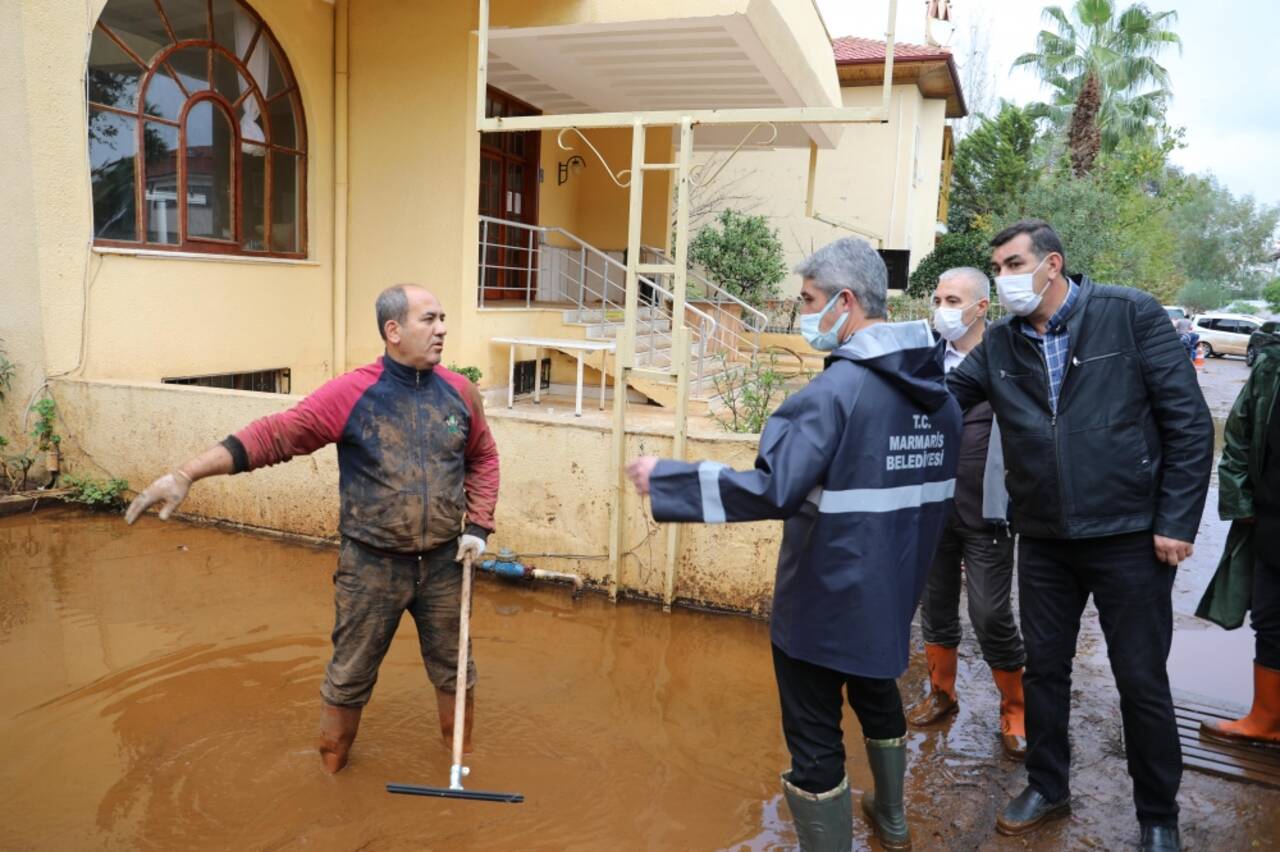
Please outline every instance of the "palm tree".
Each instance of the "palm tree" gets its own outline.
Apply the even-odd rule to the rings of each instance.
[[[1153,122],[1161,117],[1170,94],[1168,72],[1155,59],[1167,45],[1181,46],[1181,39],[1171,28],[1178,18],[1175,11],[1154,12],[1138,2],[1119,12],[1112,0],[1075,0],[1070,15],[1060,6],[1046,6],[1042,17],[1058,31],[1042,30],[1037,38],[1037,51],[1017,57],[1013,67],[1027,66],[1037,72],[1045,84],[1055,91],[1051,103],[1032,104],[1033,114],[1049,118],[1057,127],[1067,126],[1067,138],[1075,175],[1088,174],[1099,151],[1112,151],[1123,138],[1151,132]]]

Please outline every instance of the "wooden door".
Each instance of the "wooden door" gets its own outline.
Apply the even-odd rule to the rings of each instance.
[[[518,226],[537,224],[537,206],[540,135],[537,131],[524,133],[482,133],[479,213],[512,224],[480,223],[481,256],[480,261],[484,301],[532,299],[536,293],[539,258],[538,232]],[[538,110],[490,87],[487,100],[489,116],[538,114]]]

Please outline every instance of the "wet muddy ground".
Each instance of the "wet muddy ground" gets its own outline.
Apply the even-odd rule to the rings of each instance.
[[[385,782],[446,785],[450,757],[438,736],[433,699],[407,618],[386,661],[347,770],[335,777],[323,775],[314,751],[319,687],[329,651],[334,549],[150,518],[130,529],[117,517],[58,509],[0,519],[0,849],[781,849],[795,845],[776,775],[786,764],[764,622],[587,598],[572,601],[565,589],[478,581],[473,642],[480,672],[471,788],[524,792],[523,806],[390,797]],[[1073,695],[1073,817],[1023,839],[994,835],[995,814],[1025,784],[1023,770],[999,755],[996,692],[969,631],[960,650],[960,713],[947,726],[909,736],[908,806],[918,849],[1134,849],[1137,836],[1114,689],[1095,617],[1082,631]],[[1179,621],[1170,665],[1175,689],[1225,703],[1248,703],[1252,633],[1228,633],[1190,618],[1225,536],[1212,493],[1195,558],[1180,568],[1174,599]],[[1184,840],[1190,849],[1260,849],[1280,847],[1280,793],[1187,771],[1181,792]],[[850,775],[857,790],[870,783],[855,720],[845,711]],[[918,652],[901,684],[908,703],[925,691],[925,662]],[[1231,362],[1213,362],[1205,383],[1244,381]],[[1210,405],[1223,417],[1235,392],[1223,391]],[[854,845],[875,849],[858,819]]]
[[[131,530],[118,518],[59,509],[0,519],[0,670],[0,751],[0,849],[776,849],[795,843],[777,788],[777,771],[786,765],[763,622],[586,598],[573,601],[564,587],[530,588],[480,580],[475,599],[475,651],[481,671],[472,787],[525,793],[519,806],[394,797],[382,791],[386,781],[445,785],[449,759],[435,727],[434,703],[407,619],[385,663],[348,769],[336,777],[322,775],[314,749],[318,689],[328,652],[334,550],[150,518]],[[1135,836],[1115,698],[1097,629],[1091,623],[1081,643],[1075,703],[1075,817],[1028,839],[997,839],[992,832],[997,809],[1024,783],[1022,770],[998,755],[996,692],[970,638],[962,648],[959,715],[946,729],[911,733],[909,783],[912,818],[920,849],[1127,848]],[[1280,794],[1188,772],[1183,787],[1184,829],[1191,849],[1264,849],[1280,837]],[[859,790],[870,782],[852,717],[847,724],[851,777]],[[924,660],[916,658],[902,685],[908,701],[924,689]],[[859,821],[858,846],[871,843]]]

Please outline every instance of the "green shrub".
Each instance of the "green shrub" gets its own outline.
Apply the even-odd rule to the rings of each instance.
[[[972,267],[982,270],[989,269],[991,252],[982,234],[975,232],[953,232],[945,235],[938,241],[933,251],[923,258],[909,279],[907,294],[914,297],[930,298],[941,274],[951,268]]]
[[[124,494],[128,488],[128,481],[112,477],[106,481],[87,476],[66,475],[63,479],[63,485],[72,490],[66,499],[72,502],[82,503],[94,508],[118,510],[125,505]]]
[[[720,227],[710,224],[701,229],[689,246],[689,261],[705,268],[712,279],[720,284],[729,292],[756,308],[778,295],[777,285],[785,278],[787,271],[782,244],[763,216],[747,215],[728,209],[721,212],[716,221]]]
[[[769,354],[766,362],[759,356],[744,368],[727,370],[712,378],[721,405],[710,414],[722,428],[729,432],[753,434],[761,432],[770,415],[790,395],[786,387],[788,376],[778,370],[776,356]]]
[[[478,384],[483,376],[482,372],[478,367],[472,366],[461,366],[451,363],[446,367],[451,371],[462,375],[467,378],[474,384]]]
[[[37,441],[38,450],[43,451],[56,450],[61,442],[61,436],[55,431],[56,405],[55,401],[51,398],[46,397],[35,404],[33,409],[37,416],[37,420],[31,431],[31,437]]]

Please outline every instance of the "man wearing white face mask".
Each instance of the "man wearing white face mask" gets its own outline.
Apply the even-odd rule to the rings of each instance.
[[[933,560],[920,609],[930,680],[930,694],[908,711],[907,720],[917,728],[934,724],[958,712],[956,681],[959,643],[962,635],[959,611],[961,583],[966,588],[970,621],[1000,693],[1000,740],[1006,756],[1020,760],[1026,755],[1022,674],[1025,655],[1010,601],[1013,572],[1013,542],[1007,524],[1008,502],[999,437],[990,405],[982,402],[965,412],[953,512]],[[946,342],[944,363],[949,373],[982,341],[990,299],[990,281],[982,271],[969,267],[947,270],[940,277],[933,296],[935,329]]]
[[[1177,793],[1181,775],[1181,756],[1166,667],[1172,636],[1171,594],[1176,564],[1190,556],[1205,502],[1213,453],[1213,425],[1192,366],[1162,307],[1151,295],[1133,289],[1095,284],[1084,275],[1067,276],[1063,244],[1046,221],[1026,219],[1007,228],[992,239],[992,262],[1002,303],[1014,316],[991,325],[980,344],[947,377],[948,386],[964,410],[988,401],[999,421],[1014,532],[1019,533],[1018,576],[1021,623],[1027,658],[1025,677],[1028,787],[1006,807],[996,822],[1001,834],[1021,834],[1069,812],[1071,671],[1081,615],[1091,595],[1097,608],[1121,702],[1125,744],[1144,851],[1179,849]]]

